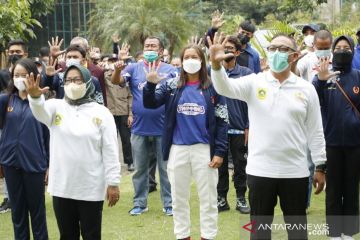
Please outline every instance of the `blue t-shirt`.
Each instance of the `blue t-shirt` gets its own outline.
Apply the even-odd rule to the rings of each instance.
[[[173,144],[180,145],[191,145],[199,143],[209,144],[209,134],[206,124],[206,111],[207,105],[201,89],[199,89],[199,83],[196,84],[187,84],[184,89],[178,103],[176,117],[176,124],[173,137]]]
[[[165,108],[162,106],[156,109],[146,109],[143,104],[143,88],[147,82],[144,68],[148,71],[148,65],[144,62],[138,62],[138,63],[129,65],[120,73],[129,84],[130,89],[133,96],[133,103],[132,108],[133,116],[132,133],[139,135],[146,136],[161,136],[163,128]],[[176,69],[172,65],[161,62],[158,71],[159,76],[165,79],[159,84],[164,84],[167,79],[176,77],[178,75]]]

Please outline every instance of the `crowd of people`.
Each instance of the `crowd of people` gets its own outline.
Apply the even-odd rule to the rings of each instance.
[[[0,213],[11,211],[15,239],[29,239],[31,233],[35,240],[49,239],[46,222],[45,199],[45,187],[50,194],[61,239],[101,239],[102,212],[105,199],[111,208],[119,201],[121,165],[119,161],[118,133],[121,139],[123,159],[131,176],[134,190],[133,205],[128,211],[131,216],[140,216],[149,210],[148,194],[157,190],[156,168],[158,171],[163,214],[173,217],[175,239],[191,240],[190,183],[195,181],[199,198],[201,239],[215,239],[218,231],[218,214],[230,209],[228,198],[231,177],[236,191],[235,209],[242,214],[249,214],[253,227],[250,239],[271,239],[271,230],[258,227],[273,222],[275,206],[279,200],[285,223],[291,226],[306,225],[311,199],[312,185],[317,195],[326,188],[325,216],[329,229],[328,237],[333,240],[352,239],[359,231],[360,123],[360,28],[356,35],[357,45],[350,36],[342,35],[334,39],[331,32],[314,24],[303,26],[304,46],[298,46],[292,34],[274,35],[267,48],[267,61],[261,60],[258,52],[250,43],[257,28],[249,21],[242,22],[235,34],[225,36],[220,30],[223,24],[223,15],[218,10],[212,14],[211,26],[203,38],[191,37],[178,56],[170,56],[161,38],[154,36],[146,37],[142,49],[131,57],[130,44],[121,43],[117,35],[112,36],[113,53],[105,54],[82,37],[74,37],[65,50],[61,50],[63,41],[57,37],[50,39],[48,47],[41,48],[37,57],[29,58],[27,44],[19,39],[10,41],[7,48],[8,67],[0,71],[0,177],[4,177],[4,200],[0,207]],[[292,227],[287,229],[288,239],[308,239],[307,228]],[[229,162],[233,163],[233,176],[229,176]]]

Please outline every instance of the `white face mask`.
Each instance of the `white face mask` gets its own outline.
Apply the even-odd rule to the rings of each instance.
[[[308,35],[304,38],[304,42],[307,47],[313,47],[314,39],[314,35]]]
[[[20,77],[12,79],[14,80],[14,86],[21,92],[26,90],[26,87],[25,82],[26,78],[24,77]]]
[[[65,95],[70,99],[73,100],[77,100],[83,97],[86,93],[86,83],[78,84],[74,83],[70,83],[70,84],[64,86]]]
[[[72,59],[67,59],[66,62],[66,67],[69,67],[73,65],[82,65],[80,63],[80,59],[76,59],[70,58]]]
[[[193,74],[197,72],[201,69],[201,61],[197,59],[188,59],[183,61],[183,67],[184,71],[190,74]]]

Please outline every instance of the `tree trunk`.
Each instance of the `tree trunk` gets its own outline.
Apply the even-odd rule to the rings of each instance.
[[[169,37],[169,45],[170,43],[168,50],[170,57],[169,61],[171,61],[173,57],[173,54],[175,47],[177,40],[176,42],[176,37]]]

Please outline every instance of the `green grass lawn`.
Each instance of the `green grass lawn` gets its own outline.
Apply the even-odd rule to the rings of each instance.
[[[132,205],[133,190],[131,176],[125,173],[122,178],[122,181],[120,186],[121,192],[120,200],[116,206],[111,208],[104,205],[102,232],[102,239],[107,240],[139,240],[143,239],[150,240],[163,240],[174,239],[172,217],[165,216],[162,212],[162,208],[159,191],[150,194],[148,201],[149,212],[139,216],[129,216],[128,212]],[[232,210],[219,214],[219,229],[217,239],[226,240],[249,239],[249,233],[241,227],[249,222],[249,215],[243,215],[235,210],[235,192],[232,185],[228,198]],[[309,223],[325,223],[325,205],[324,200],[325,194],[323,193],[317,196],[312,195],[312,203],[308,220]],[[195,185],[196,184],[192,184],[191,208],[192,230],[192,239],[200,239],[199,224],[199,206]],[[49,235],[49,239],[59,239],[59,235],[52,207],[51,197],[46,193],[47,220]],[[9,240],[14,239],[10,212],[4,214],[0,214],[0,240]],[[273,240],[283,240],[287,239],[287,235],[285,231],[277,231],[273,233]],[[309,239],[320,240],[327,239],[325,236],[309,236]],[[282,219],[279,207],[276,208],[276,219]],[[359,233],[354,239],[360,239]]]

